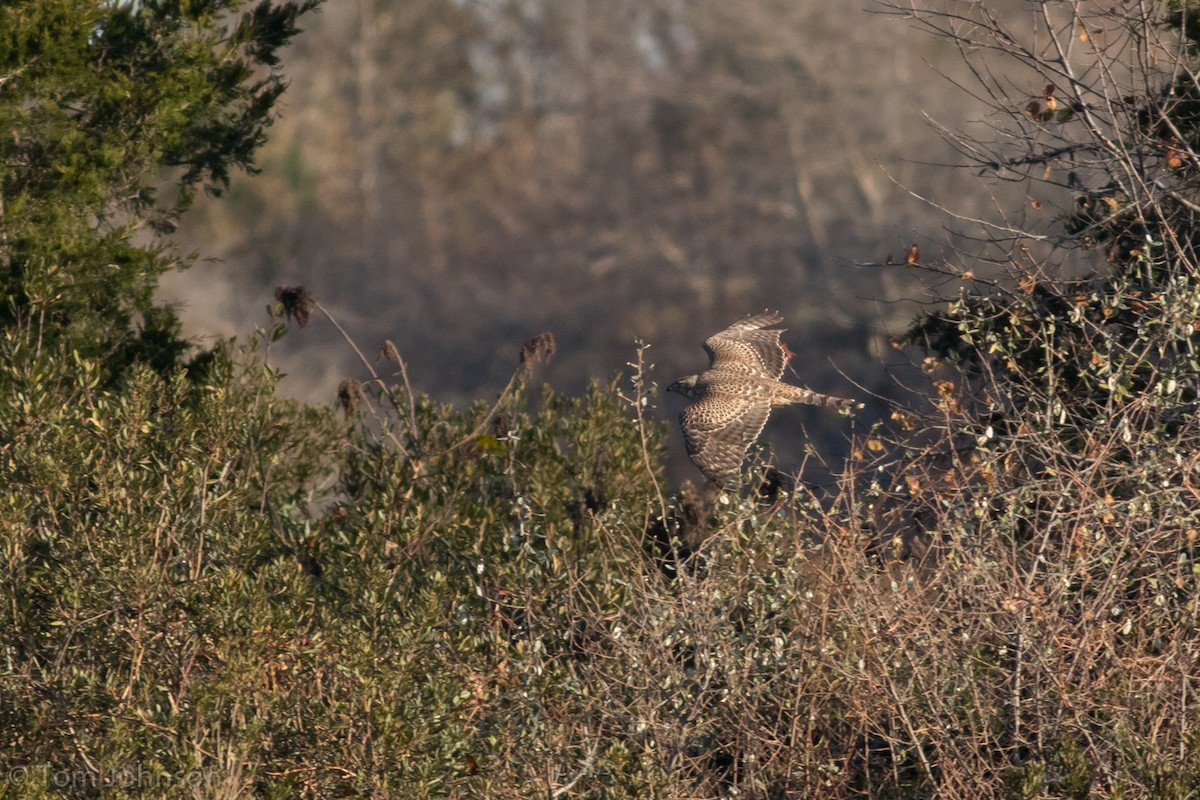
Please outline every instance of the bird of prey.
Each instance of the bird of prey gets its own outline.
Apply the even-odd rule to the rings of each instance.
[[[745,317],[703,342],[711,362],[706,370],[673,383],[666,389],[685,395],[690,401],[679,417],[688,456],[705,476],[720,486],[739,471],[748,450],[761,433],[773,407],[800,403],[849,409],[862,408],[862,403],[822,394],[780,381],[788,360],[794,355],[781,341],[782,329],[770,327],[782,323],[782,316],[771,310]]]

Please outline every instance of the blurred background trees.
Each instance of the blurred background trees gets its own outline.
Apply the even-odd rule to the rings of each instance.
[[[515,346],[541,329],[555,332],[560,351],[548,378],[570,390],[624,367],[636,337],[654,344],[651,357],[671,379],[703,364],[702,339],[749,311],[777,306],[785,316],[799,374],[821,392],[894,395],[896,387],[879,363],[890,359],[889,339],[905,329],[920,293],[901,271],[860,269],[918,241],[933,260],[955,241],[937,210],[909,196],[903,186],[972,218],[991,202],[970,174],[930,168],[954,156],[922,116],[971,121],[976,99],[948,88],[936,72],[965,73],[952,45],[856,4],[652,0],[598,4],[577,0],[490,2],[356,0],[327,7],[287,57],[291,82],[285,113],[263,155],[264,175],[235,182],[229,201],[207,204],[186,222],[182,235],[216,260],[170,282],[168,298],[180,301],[195,330],[246,331],[278,283],[305,283],[364,343],[393,338],[408,359],[416,382],[440,398],[460,403],[498,390]],[[291,392],[328,399],[341,378],[357,369],[334,346],[319,351],[312,341],[284,362]],[[782,422],[793,435],[775,438],[788,467],[801,459],[801,421],[824,451],[844,452],[844,422],[804,408]],[[1008,14],[1021,17],[1025,5],[1011,2]]]

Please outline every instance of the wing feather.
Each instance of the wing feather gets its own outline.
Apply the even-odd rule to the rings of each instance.
[[[770,405],[767,399],[740,393],[721,392],[710,389],[684,409],[680,417],[680,423],[689,457],[705,476],[719,484],[740,469],[750,446],[759,436],[770,414]]]
[[[733,369],[778,380],[782,375],[791,354],[780,340],[783,329],[766,327],[782,322],[782,316],[772,311],[765,311],[739,320],[726,329],[708,338],[703,345],[710,358],[709,369]]]

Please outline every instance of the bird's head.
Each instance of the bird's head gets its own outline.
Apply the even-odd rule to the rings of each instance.
[[[665,390],[669,392],[676,392],[685,396],[692,400],[698,395],[697,386],[699,375],[690,375],[671,384]]]

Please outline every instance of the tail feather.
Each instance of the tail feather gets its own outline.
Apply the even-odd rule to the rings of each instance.
[[[846,410],[854,410],[863,408],[864,404],[854,400],[823,394],[805,388],[779,383],[772,405],[806,404],[836,408]]]

